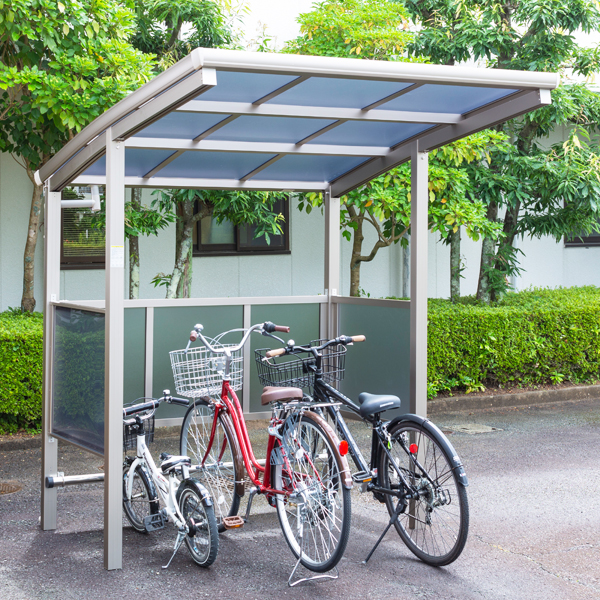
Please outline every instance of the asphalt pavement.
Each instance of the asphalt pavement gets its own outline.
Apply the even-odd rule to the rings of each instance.
[[[196,567],[183,547],[167,571],[160,568],[169,560],[176,533],[172,527],[147,535],[138,534],[124,522],[123,570],[108,572],[103,569],[103,486],[98,484],[59,489],[58,530],[42,532],[38,524],[39,511],[40,449],[5,450],[0,443],[0,482],[18,482],[24,489],[14,494],[0,496],[0,600],[51,599],[226,598],[250,600],[267,598],[322,599],[367,599],[600,600],[600,399],[513,408],[504,408],[436,414],[434,421],[445,430],[464,462],[469,480],[470,530],[466,548],[457,561],[444,568],[431,568],[412,556],[394,531],[390,531],[367,566],[361,563],[387,523],[386,509],[369,495],[352,491],[352,529],[347,551],[339,566],[339,580],[304,583],[290,590],[286,582],[295,562],[281,533],[275,511],[261,497],[255,501],[250,522],[242,529],[221,535],[218,559],[208,570]],[[97,472],[103,460],[67,444],[59,445],[59,467],[66,475]],[[264,448],[264,425],[254,423],[251,431],[256,450]],[[159,437],[155,451],[176,451],[176,437]],[[369,432],[361,423],[351,425],[366,450]]]

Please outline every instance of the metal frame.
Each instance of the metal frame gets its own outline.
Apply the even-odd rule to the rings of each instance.
[[[347,59],[204,49],[198,49],[107,111],[78,134],[34,175],[38,184],[45,183],[44,401],[42,451],[42,529],[56,529],[56,488],[45,488],[45,477],[57,475],[57,442],[50,432],[51,418],[54,304],[105,311],[105,508],[104,564],[107,569],[118,569],[122,563],[122,408],[123,401],[124,307],[146,307],[146,343],[153,338],[153,307],[214,305],[214,299],[128,301],[124,299],[124,192],[126,186],[161,188],[231,189],[323,192],[325,203],[325,296],[281,298],[219,298],[219,305],[282,303],[319,302],[320,335],[337,336],[340,287],[340,197],[389,169],[410,160],[412,165],[411,312],[411,411],[426,416],[427,328],[427,152],[447,143],[549,103],[551,90],[558,86],[557,74]],[[106,185],[106,301],[71,303],[60,301],[60,190],[68,184]],[[408,87],[359,109],[277,105],[277,96],[313,77],[410,83]],[[462,115],[385,110],[384,103],[428,83],[512,89],[515,93]],[[207,136],[243,115],[280,116],[328,120],[323,127],[294,144],[211,141]],[[181,177],[160,177],[161,170],[184,152],[270,153],[274,157],[237,179]],[[329,130],[351,121],[401,123],[431,123],[431,127],[393,147],[340,146],[312,143]],[[330,156],[364,156],[366,161],[332,181],[260,180],[256,178],[270,163],[292,154]],[[218,84],[217,70],[295,76],[293,80],[250,103],[203,102],[198,96]],[[157,139],[139,134],[144,128],[172,111],[220,113],[224,119],[192,140]],[[174,151],[141,176],[125,176],[125,148],[160,148]],[[82,176],[87,168],[106,153],[106,177]],[[152,392],[152,351],[146,353],[145,393]],[[352,302],[380,305],[383,301],[353,298]],[[244,325],[249,325],[250,309],[244,306]],[[242,398],[245,411],[250,407],[247,389]],[[404,310],[407,304],[390,301]]]

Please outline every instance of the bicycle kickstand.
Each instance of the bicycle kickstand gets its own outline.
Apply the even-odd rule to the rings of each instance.
[[[367,557],[362,564],[366,565],[369,560],[385,536],[392,525],[395,523],[405,506],[404,502],[401,500],[399,500],[393,514],[391,515],[390,520],[385,529],[371,550]]]
[[[163,569],[167,569],[170,565],[177,552],[181,546],[185,538],[187,532],[179,530],[175,544],[173,553],[170,559],[167,564],[168,565],[162,566]]]

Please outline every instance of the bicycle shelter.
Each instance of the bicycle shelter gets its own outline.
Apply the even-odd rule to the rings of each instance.
[[[367,333],[352,326],[359,319],[381,334],[397,336],[396,365],[410,399],[410,412],[427,415],[427,331],[428,151],[551,103],[550,91],[560,82],[557,74],[422,64],[217,50],[199,48],[102,114],[70,141],[36,173],[36,180],[45,186],[44,386],[41,525],[45,531],[57,528],[57,489],[45,487],[46,478],[58,476],[57,437],[104,455],[104,568],[117,570],[122,564],[122,405],[132,381],[147,395],[160,392],[156,354],[179,346],[169,346],[171,329],[189,330],[200,307],[225,329],[267,320],[295,321],[322,337],[336,335],[340,323],[344,333]],[[319,192],[324,195],[325,221],[324,295],[310,297],[161,300],[125,300],[124,211],[125,187]],[[412,162],[411,293],[410,302],[347,298],[340,295],[340,197],[407,160]],[[60,299],[61,189],[68,185],[106,185],[106,259],[104,300],[71,302]],[[83,410],[94,411],[95,432],[70,426],[68,415]],[[245,352],[244,411],[252,412],[250,354]],[[358,368],[348,386],[360,386]],[[87,372],[84,380],[74,383],[75,373]],[[367,308],[373,312],[367,319],[360,311]]]

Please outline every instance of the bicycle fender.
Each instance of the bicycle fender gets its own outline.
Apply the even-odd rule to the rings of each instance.
[[[443,433],[433,422],[428,419],[418,415],[409,413],[394,418],[388,425],[389,428],[403,422],[414,423],[421,425],[436,441],[441,447],[451,462],[459,483],[465,487],[469,486],[464,467],[454,447]]]
[[[181,482],[176,494],[177,502],[179,502],[179,499],[185,487],[189,485],[195,488],[197,493],[203,500],[208,507],[213,505],[212,497],[208,491],[201,482],[193,478],[185,479]]]
[[[319,424],[331,437],[334,442],[336,450],[336,459],[342,478],[343,485],[347,489],[353,489],[353,481],[348,462],[345,456],[340,456],[339,449],[340,442],[339,438],[329,423],[317,414],[308,410],[302,416],[302,418],[308,418]]]

